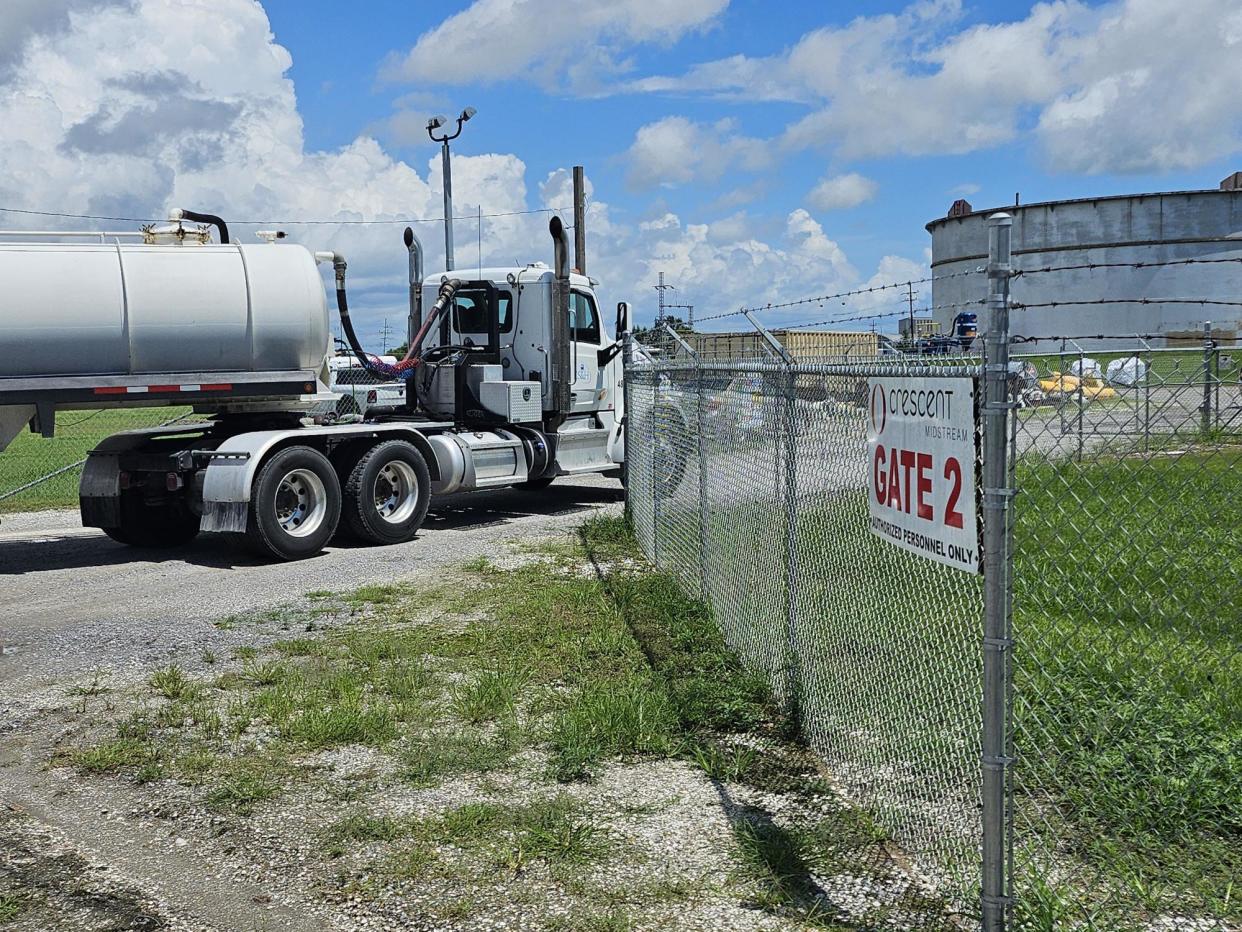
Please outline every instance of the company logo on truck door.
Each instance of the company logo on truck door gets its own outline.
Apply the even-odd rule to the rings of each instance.
[[[974,383],[970,378],[900,378],[872,378],[868,395],[868,470],[870,530],[900,547],[945,564],[974,572],[979,571],[980,555],[976,500],[976,465],[978,461],[975,424]]]

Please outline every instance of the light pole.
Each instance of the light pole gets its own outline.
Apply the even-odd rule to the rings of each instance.
[[[434,131],[448,122],[445,116],[437,116],[428,120],[426,127],[429,136],[432,140],[442,144],[442,169],[446,260],[445,269],[451,271],[454,267],[453,234],[452,224],[453,218],[450,155],[449,142],[461,134],[463,125],[473,117],[477,111],[472,107],[466,107],[456,119],[456,131],[451,135],[436,136]]]

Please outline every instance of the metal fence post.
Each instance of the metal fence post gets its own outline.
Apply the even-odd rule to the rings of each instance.
[[[627,327],[622,336],[622,348],[623,376],[622,380],[623,406],[622,414],[625,443],[625,457],[624,466],[625,482],[624,486],[625,496],[624,512],[627,523],[633,528],[633,517],[631,487],[629,470],[633,460],[632,454],[634,437],[631,428],[633,424],[631,382],[633,375],[633,350],[634,338],[631,330]]]
[[[799,590],[797,468],[796,373],[792,361],[787,361],[784,414],[785,455],[784,460],[784,494],[786,537],[787,638],[789,658],[788,708],[795,724],[801,728],[800,704],[801,694],[801,654],[797,640],[797,595]]]
[[[1007,724],[1007,701],[1010,667],[1010,555],[1008,551],[1010,506],[1014,490],[1008,487],[1008,444],[1009,282],[1011,271],[1011,215],[999,212],[989,217],[989,326],[985,339],[983,423],[984,599],[982,734],[982,850],[981,907],[984,932],[1003,932],[1008,926],[1011,877],[1007,877],[1009,764]]]
[[[701,598],[705,604],[711,605],[709,584],[708,557],[708,528],[706,432],[704,370],[702,360],[696,357],[697,371],[696,387],[697,391],[697,416],[698,420],[697,447],[699,462],[699,553]]]
[[[657,443],[657,434],[660,429],[659,418],[661,379],[666,377],[662,368],[653,372],[654,378],[652,388],[653,395],[650,415],[647,419],[650,426],[650,434],[646,439],[648,454],[650,487],[652,491],[652,518],[653,524],[652,547],[652,562],[658,569],[660,562],[661,511],[659,472],[660,449]]]
[[[1212,358],[1213,352],[1212,325],[1211,321],[1205,321],[1203,327],[1203,394],[1202,417],[1202,431],[1205,435],[1209,433],[1212,427],[1213,416],[1212,411],[1213,406],[1212,379]]]

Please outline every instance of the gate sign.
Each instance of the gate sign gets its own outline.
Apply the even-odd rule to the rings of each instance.
[[[966,378],[877,377],[869,380],[868,411],[868,471],[870,527],[873,533],[898,546],[925,557],[975,574],[980,571],[981,560],[976,489],[977,439],[974,379]]]

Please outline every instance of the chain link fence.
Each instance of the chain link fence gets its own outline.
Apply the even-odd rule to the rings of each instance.
[[[1201,348],[1078,350],[1019,356],[1012,438],[1017,494],[1013,510],[1013,801],[1015,928],[1237,930],[1242,920],[1242,675],[1242,544],[1238,522],[1242,485],[1242,402],[1234,341],[1207,339]]]
[[[49,509],[76,509],[78,505],[78,484],[81,468],[89,451],[105,438],[120,431],[156,426],[196,419],[189,407],[156,407],[132,409],[104,409],[58,412],[55,436],[47,439],[26,430],[18,435],[0,457],[0,513]]]
[[[843,795],[868,809],[878,826],[917,861],[911,891],[941,897],[951,913],[977,915],[980,787],[978,758],[981,580],[891,546],[868,529],[867,380],[879,374],[945,378],[977,375],[979,363],[956,361],[786,365],[768,360],[690,364],[674,360],[632,367],[627,376],[631,433],[628,479],[634,529],[646,553],[711,605],[726,638],[752,668],[763,671],[828,766]]]
[[[708,603],[727,639],[751,667],[766,674],[844,796],[864,809],[911,861],[910,884],[971,924],[991,929],[1161,932],[1242,929],[1242,543],[1238,504],[1242,499],[1242,348],[1207,325],[1202,343],[1169,347],[1118,336],[1087,349],[1070,339],[1012,341],[1000,328],[984,359],[905,356],[872,360],[711,360],[667,353],[627,366],[628,491],[632,521],[645,553]],[[980,437],[990,417],[999,442],[979,444],[979,503],[989,547],[983,576],[970,575],[896,547],[870,530],[867,396],[875,378],[973,378]],[[1005,308],[1004,262],[993,262],[993,310]]]

